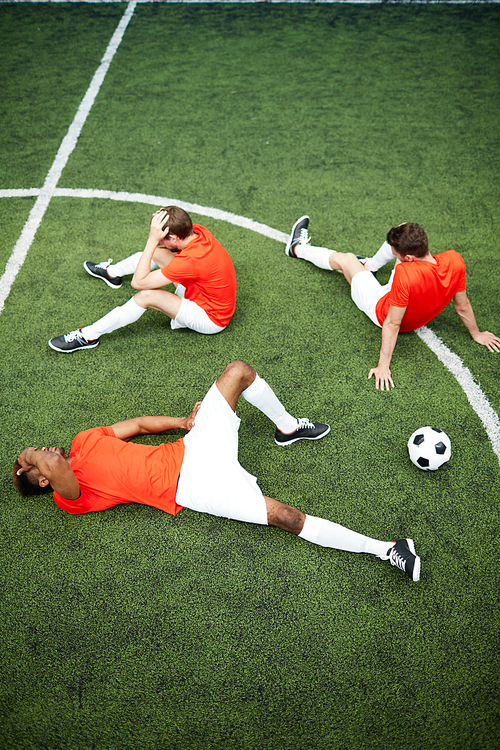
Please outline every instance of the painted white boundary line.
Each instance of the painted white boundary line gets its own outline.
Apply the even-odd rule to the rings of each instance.
[[[480,419],[491,442],[494,451],[500,461],[500,419],[489,403],[485,395],[475,381],[470,371],[456,354],[451,351],[434,332],[425,326],[415,331],[421,339],[435,354],[438,358],[456,379],[464,391],[471,406]]]
[[[176,205],[191,213],[194,213],[245,228],[280,242],[286,243],[289,235],[266,225],[245,217],[240,216],[233,213],[193,203],[180,201],[176,199],[139,193],[118,192],[105,190],[53,188],[52,197],[88,198],[107,199],[137,203],[142,203],[155,206]],[[41,190],[37,188],[27,189],[0,189],[0,198],[23,197],[34,197],[41,194]]]
[[[95,100],[114,55],[122,39],[136,6],[136,0],[131,0],[106,50],[99,66],[81,103],[70,127],[60,146],[54,161],[48,173],[43,186],[24,226],[20,236],[6,265],[4,273],[0,279],[0,313],[1,313],[13,283],[24,261],[34,239],[37,230],[44,216],[62,172],[76,144],[86,119]]]

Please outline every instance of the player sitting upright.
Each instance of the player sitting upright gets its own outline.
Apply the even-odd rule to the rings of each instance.
[[[311,245],[308,235],[309,216],[303,216],[294,225],[285,252],[290,257],[305,259],[322,269],[341,271],[351,286],[351,296],[357,307],[369,317],[373,323],[382,329],[382,339],[378,366],[369,370],[368,379],[375,375],[375,385],[382,390],[394,385],[389,367],[399,332],[412,331],[424,326],[433,319],[453,300],[457,313],[475,341],[485,346],[492,352],[500,352],[500,338],[488,331],[480,332],[470,303],[466,293],[466,266],[459,254],[451,250],[432,256],[429,250],[427,235],[419,224],[406,222],[390,229],[385,242],[373,258],[363,259],[351,253],[344,253]],[[382,286],[375,277],[373,273],[396,257],[395,267],[387,284]]]
[[[96,264],[86,260],[83,267],[92,277],[102,279],[111,288],[121,288],[123,275],[133,273],[132,287],[141,291],[124,304],[116,308],[93,324],[51,339],[48,344],[54,350],[65,353],[98,347],[101,336],[137,321],[150,307],[171,317],[171,329],[188,328],[203,334],[217,334],[226,327],[234,314],[236,301],[236,278],[233,263],[228,253],[205,227],[192,223],[190,216],[180,207],[170,206],[156,212],[151,219],[149,236],[145,249],[114,265],[110,261]],[[175,294],[161,288],[171,283],[175,284]]]

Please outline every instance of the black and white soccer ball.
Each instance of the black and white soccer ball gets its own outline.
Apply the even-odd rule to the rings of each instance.
[[[426,426],[416,430],[408,441],[408,450],[411,461],[419,468],[426,471],[435,471],[451,458],[451,442],[447,434],[436,428],[430,426]]]

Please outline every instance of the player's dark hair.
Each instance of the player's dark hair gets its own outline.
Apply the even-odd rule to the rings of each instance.
[[[392,227],[387,234],[386,240],[401,256],[411,255],[418,257],[424,257],[429,251],[428,239],[426,233],[419,224],[406,222],[396,227]]]
[[[193,229],[192,221],[188,213],[181,208],[176,206],[168,206],[161,209],[167,212],[169,216],[168,224],[169,228],[169,233],[167,237],[171,234],[177,235],[181,239],[185,239],[192,233]]]
[[[17,471],[22,467],[16,459],[14,466],[12,475],[15,487],[22,497],[27,497],[44,494],[54,491],[50,484],[44,487],[40,487],[38,481],[34,481],[33,477],[30,476],[30,472],[24,472],[18,476]]]

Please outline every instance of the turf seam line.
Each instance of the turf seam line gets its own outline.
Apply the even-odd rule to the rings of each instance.
[[[421,340],[433,351],[441,362],[456,379],[466,395],[471,406],[481,421],[492,445],[494,451],[500,463],[500,419],[489,403],[486,397],[479,386],[475,381],[470,371],[456,354],[452,352],[436,334],[425,326],[415,331]]]
[[[30,212],[29,216],[7,262],[4,273],[0,279],[0,315],[3,309],[11,288],[32,244],[38,228],[45,214],[63,170],[70,156],[76,145],[84,124],[101,86],[110,64],[116,52],[137,4],[137,0],[133,0],[127,4],[127,8],[116,29],[101,60],[100,64],[79,107],[66,135],[61,144],[36,201]]]

